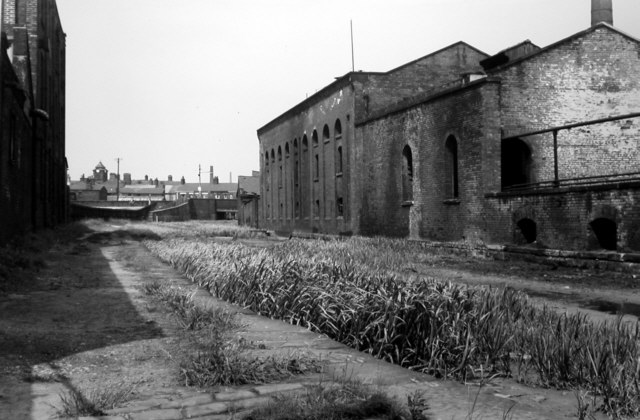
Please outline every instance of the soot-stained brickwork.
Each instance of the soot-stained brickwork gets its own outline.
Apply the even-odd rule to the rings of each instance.
[[[542,49],[528,41],[490,56],[461,42],[386,73],[351,72],[258,130],[263,176],[261,184],[261,225],[274,230],[348,234],[380,235],[475,243],[512,243],[551,248],[640,251],[640,102],[640,41],[603,22]]]
[[[6,242],[18,235],[45,227],[51,227],[66,221],[68,214],[67,164],[65,154],[65,116],[66,40],[54,0],[2,0],[2,49],[0,56],[0,83],[2,91],[0,95],[1,120],[0,157],[0,243]]]

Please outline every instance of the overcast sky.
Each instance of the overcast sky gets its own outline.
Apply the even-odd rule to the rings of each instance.
[[[196,182],[199,163],[206,172],[211,164],[222,183],[259,169],[257,129],[333,81],[351,70],[350,19],[353,23],[356,71],[387,71],[461,40],[491,55],[526,39],[543,47],[590,26],[590,0],[57,0],[62,25],[67,37],[67,120],[66,147],[71,179],[90,174],[100,160],[110,172],[116,172],[116,158],[122,158],[119,171],[139,180],[146,175],[162,180],[184,176],[188,182]],[[640,0],[614,0],[614,26],[640,39]]]

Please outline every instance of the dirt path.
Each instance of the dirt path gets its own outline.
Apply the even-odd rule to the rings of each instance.
[[[56,414],[57,395],[72,389],[87,390],[134,385],[136,394],[154,393],[177,383],[176,362],[171,355],[176,353],[180,335],[171,319],[162,308],[157,308],[142,296],[138,286],[155,275],[139,267],[136,273],[122,268],[135,257],[135,250],[141,248],[119,240],[105,240],[95,237],[89,241],[57,245],[44,254],[46,268],[37,273],[21,289],[0,297],[0,419],[46,419]]]

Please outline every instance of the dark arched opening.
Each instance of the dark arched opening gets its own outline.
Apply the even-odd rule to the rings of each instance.
[[[503,140],[501,144],[501,175],[503,188],[519,184],[524,184],[531,183],[531,151],[528,145],[523,141],[519,139],[511,139],[507,140]]]
[[[446,155],[445,165],[446,181],[446,192],[447,198],[459,198],[458,159],[458,146],[456,138],[452,135],[447,138],[445,145]]]
[[[402,201],[413,201],[413,166],[412,151],[409,145],[404,147],[402,154],[403,158],[402,163]]]
[[[606,250],[617,250],[617,226],[615,222],[610,219],[604,218],[599,218],[594,220],[589,224],[597,240],[600,247]]]
[[[532,220],[528,218],[523,218],[517,222],[517,225],[523,238],[524,238],[525,242],[529,244],[535,242],[537,238],[537,224]]]

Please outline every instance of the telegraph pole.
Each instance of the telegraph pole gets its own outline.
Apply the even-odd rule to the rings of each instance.
[[[117,157],[119,158],[116,158],[117,164],[117,178],[116,191],[117,197],[116,201],[119,201],[119,195],[120,177],[120,173],[119,169],[120,163],[121,158]]]
[[[198,190],[200,198],[202,198],[202,194],[201,179],[201,166],[199,163],[198,168],[198,177],[199,183]]]

